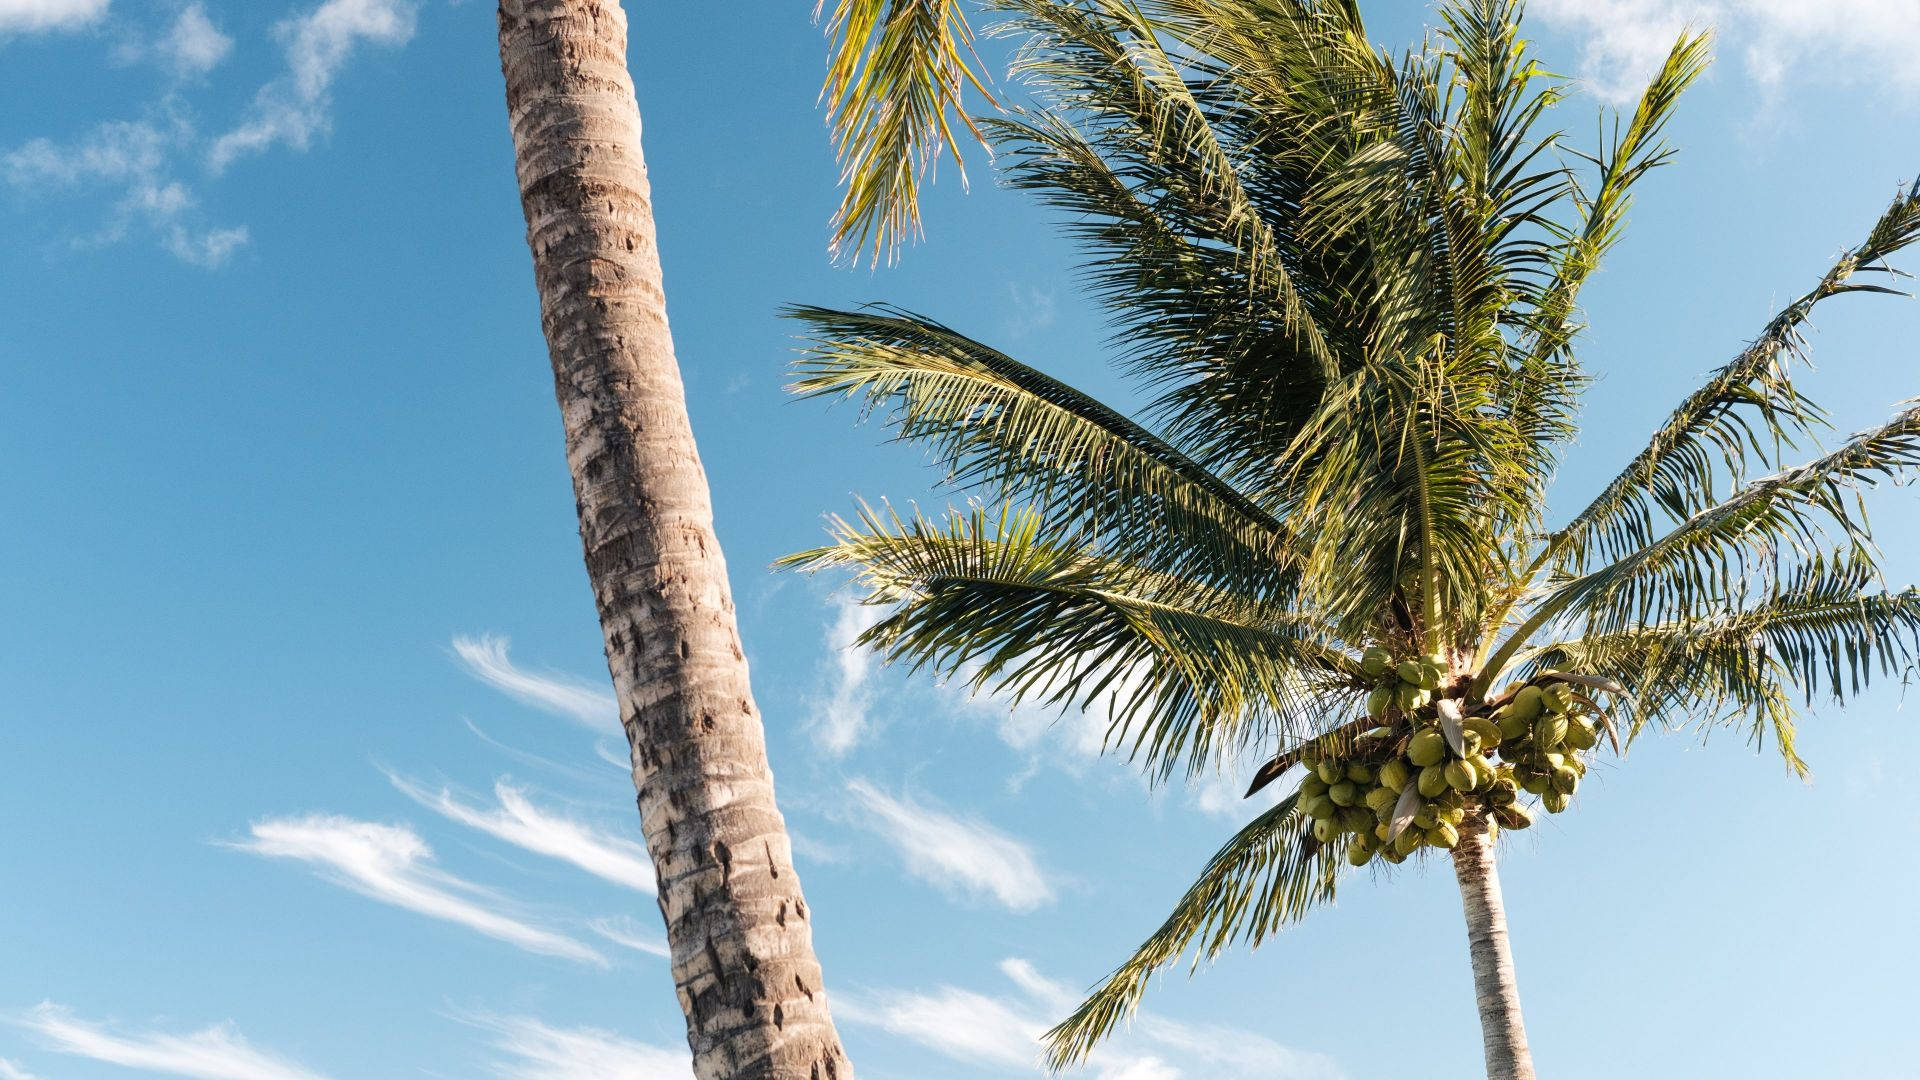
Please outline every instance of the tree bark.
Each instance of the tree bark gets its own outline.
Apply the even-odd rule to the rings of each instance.
[[[1534,1080],[1535,1075],[1525,1032],[1496,864],[1493,839],[1485,811],[1473,811],[1466,816],[1452,857],[1465,915],[1488,1080]]]
[[[832,1023],[783,817],[776,807],[762,724],[752,697],[726,574],[669,333],[637,104],[626,62],[626,18],[617,0],[499,0],[500,48],[518,177],[588,569],[631,755],[645,839],[656,869],[677,987],[698,1080],[849,1080],[853,1073]]]

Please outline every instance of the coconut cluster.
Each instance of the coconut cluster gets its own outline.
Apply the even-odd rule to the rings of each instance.
[[[1468,812],[1484,808],[1499,827],[1522,830],[1533,823],[1533,815],[1518,799],[1522,790],[1536,795],[1547,812],[1563,811],[1587,768],[1580,755],[1596,746],[1597,730],[1581,713],[1583,703],[1560,684],[1529,685],[1499,698],[1503,703],[1486,715],[1467,715],[1456,698],[1442,697],[1446,666],[1438,656],[1397,661],[1384,649],[1374,648],[1362,658],[1362,671],[1376,681],[1367,704],[1381,726],[1349,740],[1323,740],[1303,748],[1299,760],[1310,771],[1299,787],[1299,806],[1313,821],[1313,834],[1324,844],[1345,840],[1348,861],[1358,867],[1376,859],[1398,864],[1424,847],[1451,849],[1459,842],[1459,829]]]

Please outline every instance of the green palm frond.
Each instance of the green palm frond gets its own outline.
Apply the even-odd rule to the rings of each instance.
[[[944,151],[963,166],[956,127],[965,127],[975,139],[985,140],[965,110],[963,97],[969,86],[990,103],[994,101],[981,76],[961,0],[837,0],[827,28],[834,41],[822,96],[826,99],[846,191],[833,223],[833,250],[857,258],[864,250],[876,263],[884,252],[891,259],[903,240],[920,232],[919,193]]]
[[[1790,570],[1796,560],[1832,550],[1837,542],[1855,553],[1870,550],[1872,542],[1857,488],[1878,479],[1897,480],[1920,467],[1920,406],[1906,408],[1884,425],[1856,434],[1842,446],[1814,461],[1747,484],[1722,503],[1694,514],[1674,530],[1616,562],[1560,587],[1542,601],[1541,610],[1561,609],[1583,619],[1591,632],[1605,633],[1657,621],[1700,616],[1741,591],[1750,576],[1777,577]]]
[[[1096,1045],[1134,1012],[1154,973],[1175,962],[1192,947],[1195,966],[1241,940],[1253,947],[1304,916],[1315,905],[1332,901],[1342,860],[1339,850],[1319,843],[1310,832],[1311,819],[1296,811],[1296,796],[1289,796],[1248,824],[1212,857],[1198,880],[1184,894],[1167,920],[1065,1020],[1045,1035],[1048,1063],[1058,1069],[1084,1060]]]
[[[1030,702],[1063,709],[1107,706],[1108,744],[1123,749],[1157,777],[1166,778],[1184,763],[1190,774],[1219,763],[1253,739],[1302,738],[1358,697],[1355,660],[1313,620],[1103,555],[1073,535],[1062,535],[1034,511],[1008,506],[993,514],[981,506],[934,521],[863,509],[856,522],[835,521],[833,545],[787,557],[785,564],[805,569],[853,568],[870,601],[891,609],[861,640],[895,660],[961,680],[1011,703]]]
[[[1140,425],[1072,388],[938,323],[897,309],[880,307],[856,313],[798,306],[787,313],[805,324],[809,333],[790,389],[805,396],[843,396],[860,400],[867,411],[886,409],[900,439],[926,444],[949,470],[948,481],[998,499],[1014,497],[1045,507],[1053,524],[1097,533],[1107,554],[1157,566],[1167,571],[1268,596],[1286,592],[1292,579],[1286,526],[1248,497]]]
[[[1840,703],[1863,692],[1876,679],[1910,677],[1920,659],[1920,593],[1912,588],[1891,594],[1873,587],[1878,573],[1868,560],[1843,558],[1814,560],[1774,584],[1760,603],[1737,605],[1731,614],[1643,626],[1615,633],[1578,636],[1541,648],[1520,671],[1523,675],[1550,667],[1604,675],[1627,687],[1636,730],[1650,722],[1709,725],[1749,720],[1755,742],[1770,730],[1791,767],[1805,772],[1793,748],[1792,698],[1811,706],[1818,698]]]
[[[1852,293],[1893,291],[1884,285],[1854,280],[1861,274],[1895,275],[1884,260],[1920,239],[1920,187],[1895,199],[1861,244],[1845,253],[1811,290],[1776,315],[1757,340],[1679,405],[1646,448],[1552,539],[1552,549],[1563,566],[1576,567],[1595,559],[1617,560],[1655,540],[1661,522],[1688,515],[1710,504],[1719,481],[1743,479],[1753,463],[1772,464],[1780,447],[1825,427],[1825,413],[1794,388],[1789,365],[1807,351],[1802,331],[1815,306],[1827,298]]]

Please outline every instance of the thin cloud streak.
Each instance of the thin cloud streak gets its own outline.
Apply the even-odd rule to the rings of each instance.
[[[493,1049],[504,1057],[490,1065],[491,1074],[504,1080],[682,1080],[692,1073],[691,1057],[685,1049],[667,1049],[591,1027],[558,1028],[529,1017],[466,1017],[466,1021],[493,1032]]]
[[[388,771],[390,783],[417,803],[447,818],[534,853],[567,862],[601,879],[654,896],[657,892],[657,878],[644,846],[534,804],[523,790],[497,780],[493,792],[499,804],[497,809],[483,808],[460,800],[448,786],[434,791],[406,777]]]
[[[609,964],[600,953],[573,938],[531,924],[505,912],[507,904],[494,893],[432,866],[432,851],[413,829],[320,814],[296,818],[267,819],[251,825],[252,839],[228,846],[264,857],[289,859],[313,865],[324,878],[369,898],[467,928],[534,953],[565,958],[604,967]]]
[[[1041,1039],[1045,1031],[1079,1003],[1074,989],[1042,975],[1026,959],[1010,958],[1000,964],[1001,973],[1024,993],[1026,1000],[1004,994],[993,996],[945,985],[928,992],[896,989],[841,992],[835,999],[835,1013],[848,1022],[879,1028],[957,1061],[1030,1075],[1044,1075]],[[1086,1065],[1099,1080],[1338,1080],[1340,1072],[1330,1057],[1291,1049],[1251,1032],[1225,1026],[1184,1024],[1141,1011],[1127,1031],[1093,1053]]]
[[[829,756],[842,757],[873,730],[870,718],[871,693],[867,686],[878,660],[871,650],[857,644],[858,637],[886,615],[884,609],[844,596],[835,598],[835,619],[826,638],[830,656],[827,675],[828,690],[810,701],[810,727],[816,747]]]
[[[322,1075],[287,1059],[253,1047],[231,1024],[218,1024],[184,1036],[155,1032],[114,1034],[103,1025],[75,1018],[68,1010],[52,1003],[42,1003],[20,1018],[21,1025],[37,1033],[53,1051],[106,1063],[199,1080],[328,1080]],[[9,1080],[19,1080],[27,1074],[15,1071]]]
[[[486,634],[477,638],[460,635],[452,640],[452,649],[469,674],[523,703],[573,720],[588,728],[601,731],[617,725],[618,705],[609,690],[574,677],[530,672],[514,664],[509,655],[510,640]]]
[[[910,874],[948,890],[989,897],[1015,912],[1032,910],[1054,900],[1054,890],[1027,845],[982,822],[965,820],[883,793],[865,780],[852,780],[846,787],[861,811],[854,820],[889,842],[900,854]]]
[[[330,124],[331,88],[337,75],[361,43],[399,47],[411,39],[415,24],[414,5],[406,0],[327,0],[305,14],[282,22],[275,30],[285,45],[287,74],[264,85],[258,92],[244,122],[214,140],[208,152],[208,166],[217,174],[241,157],[262,152],[279,143],[305,151],[315,135],[324,132]]]
[[[671,958],[671,951],[668,945],[658,937],[643,930],[638,922],[628,916],[595,919],[589,923],[589,928],[617,946],[663,958]]]
[[[29,1072],[23,1067],[8,1059],[0,1058],[0,1080],[40,1080],[35,1075]]]

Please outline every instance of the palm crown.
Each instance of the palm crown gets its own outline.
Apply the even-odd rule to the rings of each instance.
[[[1586,382],[1575,354],[1579,291],[1619,235],[1635,184],[1669,156],[1660,132],[1707,55],[1703,37],[1682,37],[1633,110],[1584,154],[1546,126],[1565,89],[1540,68],[1519,36],[1519,0],[1444,3],[1433,40],[1397,58],[1369,45],[1356,8],[1344,0],[995,0],[1039,107],[980,121],[1010,182],[1061,210],[1089,252],[1087,283],[1112,315],[1121,364],[1151,395],[1138,421],[940,323],[897,309],[793,310],[808,330],[794,388],[806,395],[855,397],[935,455],[976,502],[935,518],[865,508],[796,565],[854,567],[871,601],[891,609],[864,639],[890,656],[1017,698],[1112,709],[1109,739],[1160,778],[1258,752],[1265,783],[1315,751],[1493,710],[1524,683],[1569,683],[1624,739],[1648,725],[1738,723],[1773,741],[1792,766],[1795,707],[1909,666],[1920,630],[1920,594],[1883,591],[1856,486],[1920,465],[1920,407],[1821,453],[1795,453],[1826,430],[1824,415],[1790,380],[1813,307],[1843,293],[1890,291],[1888,257],[1920,237],[1920,186],[1898,198],[1858,244],[1681,404],[1621,473],[1558,528],[1548,528],[1547,490]],[[1219,853],[1164,926],[1053,1035],[1057,1062],[1080,1057],[1134,1006],[1151,972],[1194,947],[1201,957],[1272,932],[1332,893],[1347,849],[1318,834],[1298,792],[1251,822]],[[1369,711],[1370,650],[1435,658],[1434,697]]]

